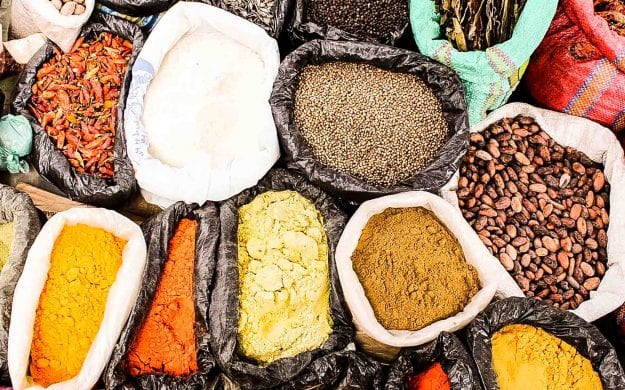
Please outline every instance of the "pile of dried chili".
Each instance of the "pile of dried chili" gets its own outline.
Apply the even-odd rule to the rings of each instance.
[[[79,38],[68,53],[63,53],[55,48],[53,57],[37,71],[37,82],[33,85],[29,108],[56,146],[68,159],[72,167],[79,173],[95,174],[104,178],[113,178],[113,148],[116,131],[117,107],[124,78],[132,52],[132,42],[107,32],[103,32],[87,39]]]

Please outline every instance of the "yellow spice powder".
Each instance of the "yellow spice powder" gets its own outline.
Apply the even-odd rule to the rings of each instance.
[[[14,236],[14,222],[9,222],[7,223],[0,223],[0,272],[2,270],[8,261]]]
[[[114,283],[118,270],[122,263],[122,251],[127,242],[102,229],[79,224],[74,226],[65,226],[55,242],[50,260],[50,267],[36,312],[31,355],[30,371],[34,381],[39,385],[46,386],[70,379],[78,374],[85,358],[98,331],[103,317],[110,287]]]
[[[498,377],[498,382],[501,390],[527,390],[531,389],[552,390],[589,390],[602,389],[601,381],[588,359],[580,355],[574,347],[541,329],[536,327],[520,324],[505,326],[493,335],[492,342],[493,367]]]
[[[265,192],[239,210],[238,243],[238,266],[240,285],[240,299],[238,333],[238,345],[239,353],[262,364],[268,364],[280,358],[289,357],[321,346],[332,331],[332,320],[329,313],[329,288],[328,245],[321,215],[312,202],[294,191]]]

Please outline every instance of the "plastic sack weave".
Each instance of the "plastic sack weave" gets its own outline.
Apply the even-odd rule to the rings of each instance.
[[[497,376],[492,366],[492,348],[491,337],[499,330],[508,325],[515,324],[524,324],[541,328],[545,331],[561,339],[577,349],[579,353],[590,361],[594,370],[599,374],[604,390],[619,390],[625,388],[625,373],[619,361],[615,350],[595,326],[587,322],[570,312],[562,311],[542,302],[524,298],[508,298],[492,304],[472,322],[467,331],[467,341],[477,366],[485,389],[490,390],[499,389]]]
[[[31,156],[32,163],[37,171],[56,186],[72,200],[108,207],[112,207],[126,200],[135,189],[136,184],[131,163],[127,156],[123,127],[126,97],[130,82],[132,65],[143,45],[144,37],[139,27],[132,23],[106,14],[95,14],[81,32],[81,36],[87,36],[105,31],[118,35],[132,42],[133,46],[132,58],[129,63],[117,106],[117,120],[113,154],[114,158],[114,175],[112,179],[105,179],[95,175],[81,174],[75,171],[63,153],[57,149],[54,143],[27,107],[32,94],[32,86],[36,81],[37,70],[54,54],[54,44],[49,42],[37,52],[27,65],[18,82],[16,95],[12,104],[12,113],[24,115],[31,123],[34,134],[33,152]]]
[[[30,123],[25,117],[8,114],[0,119],[0,170],[7,170],[11,173],[28,172],[28,163],[19,159],[30,154],[32,147],[32,129]]]
[[[121,334],[104,374],[104,379],[107,389],[145,389],[149,388],[188,389],[206,388],[216,379],[216,364],[210,350],[208,326],[208,308],[210,300],[210,291],[215,265],[217,242],[219,235],[219,223],[217,207],[212,203],[207,203],[201,209],[196,205],[188,205],[182,202],[177,202],[143,224],[142,228],[147,246],[147,264],[143,277],[141,290],[125,327]],[[129,350],[152,305],[170,250],[170,241],[183,217],[198,221],[195,246],[195,262],[193,281],[196,320],[194,326],[198,370],[194,374],[182,377],[176,377],[160,374],[141,375],[137,377],[130,377],[124,367]]]
[[[472,126],[485,117],[488,111],[495,109],[505,103],[518,84],[524,72],[528,60],[544,36],[555,13],[558,0],[527,0],[511,39],[482,51],[461,52],[455,49],[451,43],[441,37],[440,16],[435,9],[435,0],[410,0],[410,19],[415,41],[421,53],[454,69],[464,84],[469,114],[469,121]]]
[[[607,22],[600,16],[595,14],[592,0],[563,0],[560,5],[556,16],[546,36],[532,57],[526,73],[526,85],[533,98],[540,104],[554,110],[588,118],[610,128],[619,133],[625,130],[625,38],[610,29]]]

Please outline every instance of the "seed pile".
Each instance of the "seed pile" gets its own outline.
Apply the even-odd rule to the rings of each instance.
[[[464,216],[490,250],[515,279],[527,297],[542,299],[564,310],[576,308],[589,297],[589,292],[597,289],[607,267],[607,240],[609,197],[610,187],[606,180],[601,166],[573,148],[560,146],[529,117],[518,117],[499,120],[480,133],[471,133],[471,143],[460,171],[458,190],[459,203]]]
[[[352,175],[373,185],[390,186],[409,178],[428,165],[447,139],[447,125],[438,100],[430,88],[415,75],[387,71],[365,64],[335,62],[308,66],[302,71],[295,99],[295,124],[322,164],[341,173]]]
[[[384,38],[397,31],[401,30],[408,22],[408,1],[404,0],[304,0],[305,20],[324,26],[332,26],[361,37]]]
[[[63,53],[55,48],[55,55],[38,70],[36,83],[32,86],[32,96],[28,105],[30,110],[36,117],[41,126],[67,158],[72,167],[79,173],[95,174],[104,178],[113,178],[113,149],[116,130],[117,106],[123,81],[132,51],[132,43],[120,37],[105,32],[85,40],[81,36],[68,53]]]
[[[625,1],[621,0],[594,0],[594,6],[595,12],[606,20],[611,30],[616,31],[620,36],[625,36]]]
[[[274,18],[275,20],[275,10],[276,4],[275,0],[224,0],[225,5],[229,11],[254,23],[260,26],[270,34],[275,33],[273,23]]]
[[[466,262],[462,249],[458,241],[436,217],[431,211],[418,207],[416,208],[389,208],[371,217],[364,228],[351,258],[354,270],[372,307],[376,318],[384,328],[394,330],[418,330],[434,322],[450,317],[463,310],[471,299],[479,290],[480,284],[476,270]]]
[[[50,0],[53,6],[59,11],[61,15],[66,16],[75,15],[79,15],[83,14],[86,10],[85,4],[85,0]]]

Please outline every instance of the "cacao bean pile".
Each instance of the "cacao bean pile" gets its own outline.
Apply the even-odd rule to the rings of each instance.
[[[369,65],[343,62],[334,62],[321,65],[310,65],[302,71],[296,96],[294,114],[296,127],[313,150],[314,155],[323,164],[342,173],[352,175],[373,185],[391,186],[411,177],[429,164],[447,139],[447,123],[443,115],[440,103],[430,88],[416,75],[387,71]]]
[[[113,151],[116,129],[118,103],[123,81],[132,52],[132,42],[106,32],[85,40],[80,36],[68,53],[63,53],[56,48],[54,56],[37,71],[37,80],[32,89],[32,95],[28,107],[59,150],[67,157],[70,164],[78,173],[95,174],[104,178],[112,178],[114,173],[113,160]]]
[[[66,16],[75,15],[79,15],[83,14],[86,10],[85,4],[85,0],[50,0],[54,7],[59,11],[61,15]]]
[[[306,21],[312,22],[324,26],[332,26],[360,37],[370,37],[378,39],[387,37],[394,32],[402,30],[408,22],[408,0],[304,0]]]
[[[464,216],[485,244],[517,282],[526,296],[544,300],[564,310],[576,308],[589,297],[589,292],[597,289],[607,269],[607,232],[609,221],[609,197],[610,189],[601,166],[573,148],[559,145],[530,117],[503,118],[480,133],[472,133],[470,145],[460,170],[458,189],[459,204]]]

